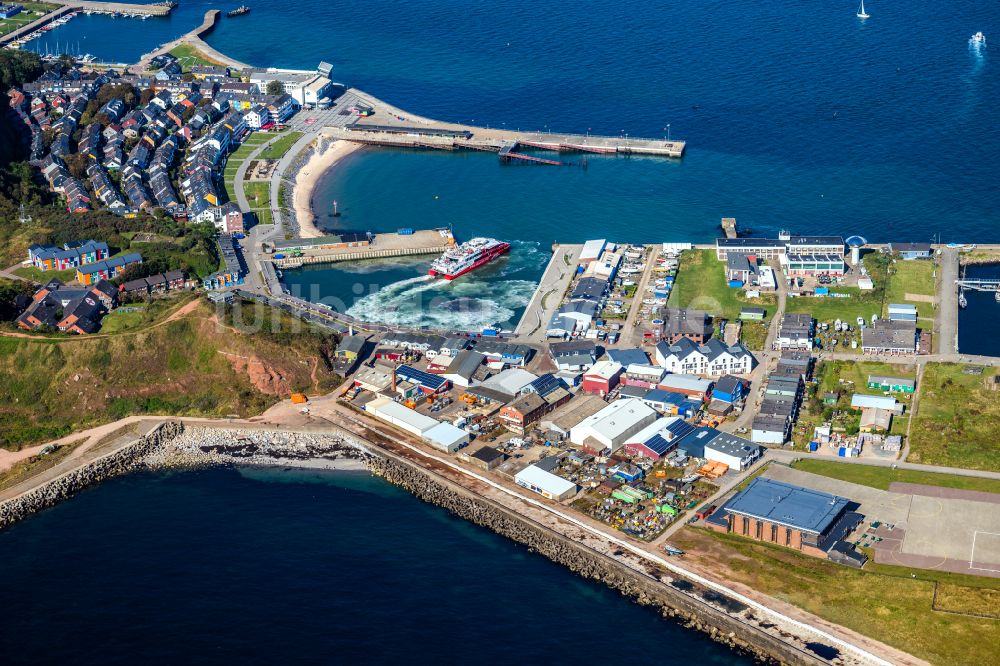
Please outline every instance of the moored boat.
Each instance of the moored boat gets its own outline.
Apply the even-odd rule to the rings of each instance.
[[[500,256],[509,250],[510,244],[496,239],[479,237],[450,249],[432,263],[428,273],[431,277],[441,277],[447,280],[452,280],[481,266]]]

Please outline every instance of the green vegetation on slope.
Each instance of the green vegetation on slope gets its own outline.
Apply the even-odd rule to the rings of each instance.
[[[869,564],[862,570],[856,570],[775,545],[756,542],[733,535],[686,527],[672,538],[672,543],[686,551],[685,558],[703,565],[717,574],[798,606],[820,617],[881,641],[933,663],[957,666],[977,666],[996,661],[996,647],[1000,642],[1000,620],[996,619],[996,598],[1000,583],[997,579]],[[947,597],[934,606],[935,587]],[[958,612],[986,614],[991,617],[976,617]]]
[[[194,66],[200,66],[223,65],[223,63],[213,59],[193,46],[187,43],[176,46],[168,52],[176,57],[185,72],[190,70]]]
[[[123,326],[129,332],[104,336],[71,337],[56,336],[55,340],[0,337],[0,446],[12,449],[61,437],[71,432],[134,414],[167,414],[221,416],[231,414],[246,416],[260,412],[293,390],[327,391],[339,383],[324,360],[331,347],[331,336],[311,328],[281,312],[253,305],[221,309],[222,324],[214,318],[218,312],[202,302],[185,317],[144,327]]]
[[[909,462],[984,470],[1000,471],[1000,440],[997,436],[1000,419],[1000,392],[987,387],[996,387],[997,368],[985,368],[982,374],[965,374],[965,365],[932,363],[927,365],[921,385],[918,411],[913,420],[911,431]]]

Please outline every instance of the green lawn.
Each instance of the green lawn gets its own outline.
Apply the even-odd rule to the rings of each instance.
[[[194,47],[188,44],[180,44],[168,52],[177,58],[184,71],[188,71],[192,66],[203,65],[221,65],[225,64],[211,58]]]
[[[899,648],[931,663],[955,666],[975,666],[997,662],[1000,642],[1000,622],[995,617],[1000,579],[885,566],[869,563],[860,571],[774,545],[756,542],[738,536],[685,527],[671,539],[673,544],[686,551],[685,559],[707,568],[727,580],[738,582],[806,610],[820,617]],[[960,612],[985,614],[992,617],[974,617]],[[935,611],[935,589],[938,593],[937,608],[953,612]]]
[[[244,183],[244,190],[249,203],[252,208],[265,208],[270,209],[270,183],[267,181],[253,181]]]
[[[888,490],[891,482],[896,481],[900,482],[985,492],[1000,493],[1000,480],[970,477],[948,474],[848,463],[836,462],[811,458],[804,458],[792,464],[795,469],[883,490]]]
[[[24,11],[8,19],[0,20],[0,35],[5,35],[39,19],[44,15],[58,8],[58,5],[35,2],[16,2],[24,7]]]
[[[723,263],[717,259],[714,250],[689,250],[682,253],[677,275],[668,302],[668,306],[701,309],[712,315],[734,320],[738,318],[743,305],[763,306],[768,310],[767,315],[771,317],[776,300],[773,294],[765,294],[760,298],[748,299],[743,296],[744,291],[728,287]]]
[[[868,252],[862,259],[874,284],[874,290],[862,291],[856,287],[840,287],[834,286],[829,289],[831,293],[847,294],[847,297],[822,296],[818,297],[805,296],[799,297],[789,297],[786,302],[786,312],[811,314],[818,322],[832,322],[837,319],[846,320],[854,327],[857,317],[863,317],[870,322],[872,314],[882,316],[887,280],[887,275],[891,258],[878,252]]]
[[[34,266],[22,266],[15,269],[13,273],[21,277],[43,284],[53,279],[57,279],[65,283],[76,281],[76,269],[74,268],[58,271],[53,270],[43,271]]]
[[[241,165],[255,149],[273,138],[273,134],[256,132],[246,137],[242,144],[228,157],[224,171],[224,187],[227,200],[231,201],[235,200],[235,178],[238,170]]]
[[[288,151],[303,135],[301,132],[287,132],[278,138],[267,148],[262,151],[259,156],[263,159],[279,159],[285,155]]]
[[[936,294],[935,262],[922,260],[905,261],[897,260],[892,266],[886,291],[885,304],[882,315],[887,316],[889,303],[908,303],[917,306],[919,318],[933,318],[935,307],[933,302],[928,302],[917,299],[908,299],[906,295],[927,296],[933,298]]]
[[[875,395],[883,395],[883,391],[879,389],[869,389],[867,385],[868,375],[877,375],[899,377],[912,379],[916,377],[916,367],[911,364],[893,364],[870,361],[822,361],[816,369],[816,379],[820,385],[819,392],[848,390],[854,393],[859,393]],[[899,393],[893,395],[905,403],[907,394]]]
[[[908,462],[983,470],[1000,471],[1000,427],[1000,391],[987,390],[986,383],[992,384],[997,374],[997,368],[986,368],[982,375],[963,374],[964,365],[931,363],[927,365],[922,382],[918,389],[921,395],[917,414],[913,417]]]

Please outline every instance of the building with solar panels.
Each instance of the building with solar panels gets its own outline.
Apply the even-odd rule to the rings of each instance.
[[[674,417],[660,418],[628,439],[624,446],[625,450],[632,455],[658,460],[676,449],[678,443],[685,435],[696,430],[694,426],[680,418]]]
[[[848,499],[823,492],[778,481],[765,477],[758,477],[744,490],[733,497],[708,522],[711,527],[760,541],[778,544],[818,557],[836,559],[841,562],[845,551],[854,552],[842,540],[862,522],[863,516],[851,510],[852,504]]]
[[[397,382],[406,382],[418,388],[420,392],[429,395],[443,393],[451,388],[451,383],[447,378],[440,375],[436,375],[407,365],[401,365],[395,369],[394,384],[394,388]]]

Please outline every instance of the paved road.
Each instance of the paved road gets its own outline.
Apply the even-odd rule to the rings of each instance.
[[[938,297],[939,304],[938,311],[939,331],[937,349],[941,354],[957,353],[958,324],[958,295],[955,283],[959,276],[959,250],[955,248],[942,248],[940,259],[941,273]]]
[[[559,245],[550,261],[516,330],[516,340],[526,342],[544,342],[546,329],[561,302],[562,298],[574,274],[582,247],[581,245]],[[541,307],[544,300],[545,307]]]

